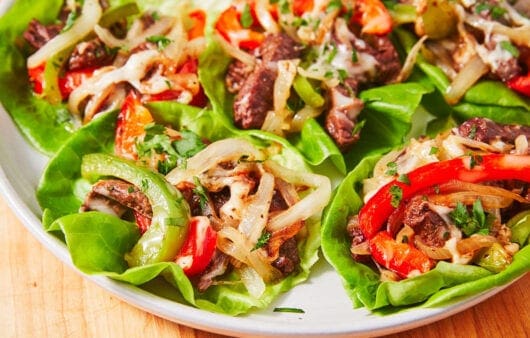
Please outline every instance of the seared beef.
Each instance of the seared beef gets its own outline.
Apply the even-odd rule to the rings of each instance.
[[[378,62],[376,69],[376,73],[372,81],[378,84],[384,84],[392,82],[399,74],[401,70],[401,65],[398,54],[393,44],[387,36],[382,36],[370,35],[365,37],[366,44],[363,46],[355,45],[357,51],[371,54]]]
[[[271,264],[279,270],[285,275],[287,275],[294,271],[299,264],[300,260],[298,252],[297,243],[295,238],[290,238],[283,243],[280,248],[279,253],[279,257]]]
[[[447,225],[443,219],[435,212],[430,209],[427,201],[423,200],[423,196],[415,196],[406,204],[403,223],[413,228],[417,236],[419,236],[423,243],[429,246],[440,247],[444,246],[448,229]]]
[[[461,136],[476,140],[481,142],[490,143],[497,140],[500,140],[507,143],[513,144],[518,135],[524,135],[528,138],[530,138],[530,127],[522,125],[511,125],[498,123],[486,118],[476,117],[470,119],[459,126],[457,132]]]
[[[267,36],[260,47],[258,54],[261,58],[251,74],[246,79],[240,87],[234,102],[234,120],[236,124],[243,129],[260,128],[262,126],[268,111],[273,109],[273,89],[275,80],[277,76],[276,62],[280,60],[294,59],[300,57],[300,49],[295,41],[285,33],[273,34]]]
[[[45,25],[41,24],[37,19],[33,19],[29,24],[26,30],[23,34],[24,39],[33,47],[36,49],[39,49],[43,46],[50,40],[57,35],[58,35],[64,26],[64,24],[59,24]]]
[[[229,66],[225,80],[227,87],[227,89],[229,92],[234,94],[241,90],[242,85],[252,72],[253,68],[250,66],[238,60],[234,60]]]
[[[223,253],[218,250],[216,250],[212,259],[210,263],[204,272],[200,276],[198,283],[198,288],[199,292],[203,292],[207,290],[212,284],[215,278],[222,275],[226,272],[228,266],[229,260],[229,256]]]
[[[142,192],[135,186],[125,181],[114,179],[108,180],[102,180],[93,185],[91,192],[87,196],[80,210],[85,211],[96,210],[109,213],[111,210],[107,208],[110,206],[116,215],[121,217],[126,210],[130,209],[150,219],[153,213],[150,202],[143,192]]]
[[[106,47],[100,39],[96,38],[91,40],[77,44],[72,53],[68,61],[68,68],[71,70],[76,70],[95,67],[100,67],[111,64],[114,58],[115,54]]]
[[[326,117],[325,124],[325,128],[342,152],[346,152],[359,138],[359,132],[353,134],[357,117],[363,107],[363,102],[350,93],[351,89],[341,85],[331,88],[331,106]]]

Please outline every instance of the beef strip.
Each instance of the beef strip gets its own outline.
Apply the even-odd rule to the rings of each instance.
[[[493,142],[499,140],[510,144],[514,144],[516,138],[520,135],[524,135],[528,138],[530,138],[530,127],[522,125],[513,125],[497,123],[489,119],[480,117],[476,117],[468,120],[461,124],[455,132],[460,136],[491,144]]]
[[[360,132],[354,133],[355,123],[358,115],[364,106],[361,100],[350,94],[350,89],[342,85],[330,89],[331,102],[331,106],[326,116],[325,123],[325,127],[327,131],[342,152],[348,151],[351,147],[360,137]]]
[[[125,181],[113,179],[101,180],[94,184],[91,190],[80,209],[81,212],[85,211],[96,210],[104,212],[109,212],[108,206],[116,211],[116,215],[120,217],[129,209],[133,210],[138,213],[150,219],[153,214],[150,202],[143,192],[142,192],[135,186]],[[103,202],[107,204],[104,205],[100,204]]]
[[[356,44],[355,48],[360,52],[370,53],[378,62],[374,76],[374,77],[370,80],[376,84],[384,84],[389,83],[396,79],[401,70],[401,65],[397,51],[389,38],[385,36],[367,35],[363,37],[366,44],[362,45]]]
[[[414,229],[417,236],[428,246],[441,247],[445,246],[446,234],[448,231],[448,227],[444,220],[435,212],[430,209],[427,201],[423,199],[423,196],[414,196],[407,204],[405,208],[403,221],[405,225],[407,225]]]
[[[98,68],[112,63],[116,53],[106,47],[102,41],[97,38],[77,44],[74,49],[68,61],[68,66],[69,70],[76,70],[88,68],[98,67]]]
[[[23,34],[24,39],[34,48],[38,50],[54,37],[59,34],[62,29],[65,25],[63,23],[47,25],[44,25],[34,18],[29,24],[26,30]]]
[[[234,121],[237,126],[244,129],[261,128],[265,119],[267,112],[273,109],[273,89],[275,80],[277,76],[277,61],[282,60],[294,59],[300,57],[300,49],[295,41],[285,33],[267,35],[260,48],[258,53],[261,58],[251,74],[246,79],[241,85],[234,102]]]
[[[227,86],[227,90],[231,93],[234,94],[240,91],[246,79],[249,77],[254,68],[238,60],[234,60],[229,66],[226,76],[225,81]]]
[[[279,253],[279,257],[271,264],[275,267],[282,272],[283,275],[287,275],[293,272],[300,263],[300,259],[298,251],[296,239],[294,238],[290,238],[283,243],[280,248]]]
[[[213,257],[211,262],[202,274],[200,275],[199,280],[197,285],[199,292],[203,292],[207,290],[212,284],[215,278],[224,274],[228,267],[229,260],[229,256],[223,253],[218,250],[216,250]]]

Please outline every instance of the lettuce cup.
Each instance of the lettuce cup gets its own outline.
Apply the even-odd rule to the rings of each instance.
[[[412,139],[405,148],[384,155],[365,158],[338,187],[323,219],[322,249],[327,260],[337,269],[354,304],[376,310],[416,306],[435,306],[505,284],[528,271],[530,225],[527,221],[529,206],[528,191],[530,158],[527,139],[530,127],[518,125],[503,125],[484,118],[475,118],[433,138]]]

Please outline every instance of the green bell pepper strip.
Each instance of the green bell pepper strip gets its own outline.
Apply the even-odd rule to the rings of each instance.
[[[293,87],[296,92],[305,103],[312,107],[317,108],[321,107],[325,104],[325,99],[314,89],[312,85],[307,78],[299,75],[294,78]]]
[[[178,190],[165,181],[162,176],[145,168],[139,167],[133,162],[121,159],[113,155],[97,153],[85,155],[82,162],[81,171],[82,176],[88,179],[92,179],[102,176],[113,176],[129,182],[139,187],[149,200],[152,206],[153,214],[151,225],[130,252],[126,254],[125,258],[130,266],[139,266],[154,263],[174,260],[183,243],[188,231],[188,221],[190,217],[190,211],[188,205]]]

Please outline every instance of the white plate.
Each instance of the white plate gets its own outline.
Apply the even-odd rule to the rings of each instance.
[[[146,311],[176,322],[196,328],[232,336],[304,336],[373,336],[394,333],[427,324],[449,316],[468,308],[499,292],[503,288],[497,288],[482,294],[459,302],[447,307],[428,309],[417,309],[386,316],[373,315],[364,309],[353,309],[350,301],[343,289],[339,277],[322,258],[314,268],[309,280],[282,296],[268,308],[242,317],[233,317],[206,312],[156,296],[136,287],[117,282],[103,277],[85,276],[93,281],[119,298]],[[75,269],[65,245],[54,237],[47,234],[40,223],[40,210],[34,194],[41,173],[48,159],[28,145],[20,134],[4,109],[0,106],[0,190],[13,210],[32,234],[48,249],[63,262]],[[303,309],[305,313],[301,314],[272,312],[275,307],[291,307]]]
[[[245,316],[235,317],[211,313],[159,297],[136,287],[98,276],[84,276],[124,301],[148,312],[175,322],[199,329],[232,336],[268,337],[272,336],[291,337],[328,336],[332,337],[349,336],[373,336],[390,334],[428,324],[469,308],[501,291],[505,286],[493,289],[485,293],[461,301],[446,307],[427,309],[416,309],[382,317],[371,313],[364,309],[354,309],[341,284],[339,277],[322,257],[315,267],[308,281],[281,296],[266,309],[254,312]],[[35,197],[35,191],[41,173],[48,159],[27,144],[7,113],[0,104],[0,191],[12,209],[31,233],[49,250],[63,262],[75,270],[66,247],[61,241],[45,232],[40,221],[41,212]],[[275,307],[292,307],[302,309],[306,312],[302,314],[273,312]],[[2,1],[0,5],[0,15],[9,7],[12,1]]]

